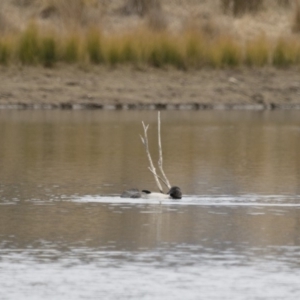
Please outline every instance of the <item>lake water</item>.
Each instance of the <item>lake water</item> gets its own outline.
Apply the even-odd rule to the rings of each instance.
[[[184,194],[183,200],[170,200],[160,203],[156,200],[122,199],[118,196],[124,189],[132,187],[156,190],[154,179],[147,169],[148,161],[139,137],[142,132],[141,120],[150,124],[149,135],[150,149],[156,163],[157,157],[156,111],[16,111],[0,111],[0,299],[185,299],[300,299],[300,112],[287,111],[275,112],[210,111],[196,112],[162,112],[162,139],[165,171],[172,184],[180,186]]]

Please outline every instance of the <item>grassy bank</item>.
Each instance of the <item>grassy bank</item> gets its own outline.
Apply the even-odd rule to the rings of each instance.
[[[98,64],[112,66],[127,64],[137,66],[151,66],[159,68],[170,66],[180,69],[198,69],[203,67],[224,68],[241,66],[256,67],[270,66],[283,67],[300,64],[300,38],[280,38],[274,41],[269,39],[263,34],[246,42],[239,42],[233,36],[222,34],[211,37],[202,32],[191,28],[175,34],[167,31],[154,31],[145,27],[125,33],[119,34],[115,33],[105,34],[96,28],[75,31],[63,35],[56,32],[42,32],[34,23],[30,23],[22,33],[11,33],[0,37],[0,64],[5,65],[17,64],[28,65],[42,65],[46,67],[51,67],[60,62],[70,64]]]

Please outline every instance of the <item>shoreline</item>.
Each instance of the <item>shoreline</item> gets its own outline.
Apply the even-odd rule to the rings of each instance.
[[[0,67],[0,109],[74,109],[133,110],[284,110],[300,110],[300,74],[297,68],[280,69],[272,68],[259,68],[251,69],[247,68],[227,69],[205,69],[189,71],[180,71],[170,68],[164,70],[151,68],[138,69],[130,67],[121,67],[111,68],[90,66],[84,67],[63,65],[50,69],[39,67]]]
[[[300,110],[300,104],[276,104],[272,103],[268,106],[261,104],[215,104],[197,103],[175,104],[168,103],[166,104],[159,103],[153,104],[149,103],[141,104],[136,104],[132,103],[126,104],[104,104],[106,105],[92,103],[82,104],[76,104],[62,103],[58,105],[56,104],[33,104],[19,103],[11,105],[9,104],[0,105],[0,111],[3,110],[162,110],[160,111],[166,110],[170,111],[174,110],[180,110],[184,111],[191,110],[195,111],[202,110],[234,110],[239,111],[250,110],[254,111],[273,110]]]

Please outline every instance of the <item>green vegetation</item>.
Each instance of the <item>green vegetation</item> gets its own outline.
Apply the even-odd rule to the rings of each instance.
[[[232,38],[228,37],[222,39],[217,46],[218,50],[220,53],[220,58],[221,66],[225,66],[232,67],[238,66],[241,62],[242,55],[241,54],[241,48]]]
[[[91,29],[88,33],[85,41],[87,54],[88,54],[89,60],[92,63],[97,64],[102,63],[104,62],[104,58],[102,50],[101,40],[101,36],[100,32],[96,29]]]
[[[280,39],[277,43],[274,50],[273,55],[273,65],[279,67],[287,67],[293,64],[299,64],[300,52],[299,44],[295,44],[293,41],[283,40],[285,39]]]
[[[262,67],[268,64],[269,62],[270,50],[270,46],[265,36],[261,36],[247,43],[245,51],[245,64],[251,67],[255,66],[258,67]]]
[[[39,42],[40,36],[39,36],[37,27],[33,24],[29,24],[29,25],[25,31],[19,36],[18,46],[17,47],[17,56],[22,63],[25,64],[36,64],[39,60],[40,51]]]
[[[7,65],[9,61],[11,52],[12,52],[10,46],[9,42],[3,39],[3,40],[0,41],[0,64],[5,65]]]
[[[58,60],[57,51],[57,46],[54,37],[50,36],[46,36],[46,37],[41,38],[40,53],[40,60],[42,64],[46,67],[52,67],[57,60]]]
[[[66,62],[67,63],[77,63],[75,62],[79,61],[80,49],[80,37],[79,39],[76,35],[72,35],[68,37],[67,37],[63,46],[63,49],[62,60]]]
[[[161,36],[159,40],[155,43],[149,46],[150,51],[149,52],[148,63],[155,67],[162,67],[166,65],[173,66],[179,69],[185,69],[185,60],[184,53],[179,50],[181,50],[179,45],[176,45],[175,41],[166,37]]]
[[[5,65],[12,63],[20,63],[24,65],[33,65],[40,64],[46,67],[52,67],[57,63],[67,63],[72,64],[79,63],[100,64],[112,66],[123,64],[141,65],[162,68],[170,66],[181,70],[195,69],[203,67],[224,68],[230,68],[242,65],[253,67],[262,67],[268,65],[283,67],[300,64],[300,39],[293,38],[279,39],[275,44],[263,36],[249,41],[244,45],[231,36],[210,37],[196,30],[188,30],[179,34],[172,34],[166,31],[157,32],[145,28],[134,31],[130,33],[106,35],[97,28],[92,28],[85,31],[74,32],[63,36],[57,33],[42,33],[35,24],[31,23],[23,32],[0,37],[0,64]]]
[[[135,48],[129,39],[128,41],[125,41],[123,45],[123,48],[121,49],[120,58],[124,63],[131,63],[136,64],[139,60],[139,56]]]
[[[249,1],[241,0],[221,0],[221,5],[224,12],[226,13],[231,11],[235,17],[246,13],[253,13],[257,12],[262,8],[264,4],[264,0],[253,0]]]

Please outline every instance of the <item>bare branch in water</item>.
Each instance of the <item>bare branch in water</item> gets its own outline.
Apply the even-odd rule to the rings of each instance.
[[[149,170],[150,168],[150,170],[154,176],[157,186],[161,193],[163,193],[163,190],[161,185],[159,179],[158,175],[157,175],[155,167],[154,167],[150,152],[149,150],[148,141],[147,131],[149,127],[149,125],[146,126],[142,120],[142,123],[144,131],[144,137],[140,136],[143,144],[145,148],[146,152],[150,165]]]
[[[166,187],[170,188],[168,186],[168,184],[163,180],[165,179],[162,179],[159,175],[155,174],[153,172],[149,166],[148,169],[151,170],[149,171],[153,173],[153,175],[157,176],[155,175],[157,175],[158,179],[166,185]]]
[[[171,186],[169,180],[167,178],[163,169],[163,158],[162,154],[161,137],[161,125],[160,114],[160,110],[158,113],[158,138],[159,154],[159,158],[158,165],[161,173],[164,179],[165,180],[162,180],[167,186],[170,190]]]

